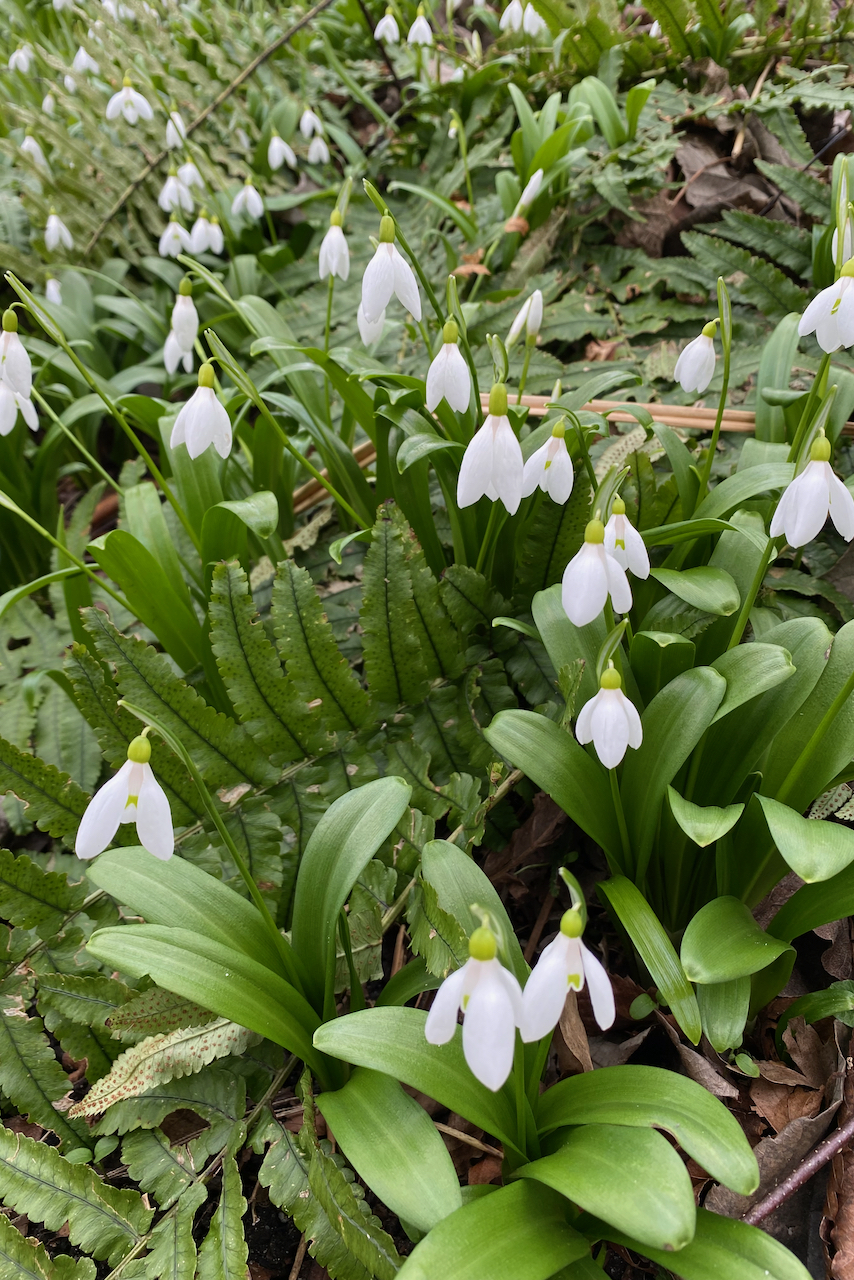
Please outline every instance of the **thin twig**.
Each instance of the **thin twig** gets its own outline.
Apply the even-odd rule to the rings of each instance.
[[[437,1130],[462,1142],[484,1153],[503,1159],[503,1152],[499,1149],[489,1145],[457,1129],[442,1123],[434,1121],[434,1125]]]
[[[778,1208],[839,1152],[849,1145],[854,1135],[854,1114],[836,1132],[815,1147],[794,1171],[758,1202],[742,1217],[744,1222],[755,1225],[763,1220]]]
[[[530,964],[550,914],[555,902],[553,895],[549,893],[544,901],[530,937],[524,951],[524,960]]]
[[[231,95],[242,84],[267,60],[280,48],[291,40],[294,35],[331,4],[333,0],[320,0],[307,13],[253,59],[199,115],[186,128],[187,137],[204,123]],[[101,222],[84,250],[84,258],[92,251],[106,228],[135,192],[151,174],[170,154],[170,149],[166,148],[150,160],[143,171],[132,181]]]
[[[289,1275],[289,1280],[298,1280],[299,1273],[301,1269],[307,1248],[307,1240],[304,1234],[300,1240],[292,1268]]]

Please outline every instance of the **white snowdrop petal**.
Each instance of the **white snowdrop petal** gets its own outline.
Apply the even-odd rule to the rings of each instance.
[[[506,1081],[512,1068],[515,1039],[515,1020],[511,1001],[505,986],[494,973],[486,973],[481,976],[470,997],[465,1010],[462,1039],[465,1058],[474,1075],[488,1088],[494,1092],[498,1091]],[[478,963],[498,965],[498,960]]]
[[[615,1002],[611,981],[604,967],[595,955],[579,938],[578,943],[580,948],[585,976],[596,1022],[603,1031],[611,1027],[615,1019]]]
[[[175,335],[174,330],[170,330],[164,345],[163,359],[166,372],[171,375],[175,373],[179,363],[183,354],[183,350]]]
[[[415,275],[411,267],[405,260],[394,245],[392,245],[392,255],[394,286],[394,292],[401,303],[412,315],[416,321],[420,321],[422,314],[420,295]]]
[[[604,547],[587,542],[566,566],[562,581],[562,605],[571,622],[577,626],[583,626],[593,621],[603,611],[608,595],[608,582],[606,570]]]
[[[445,376],[445,397],[452,409],[461,413],[467,410],[471,395],[471,378],[469,369],[464,357],[456,344],[442,344],[450,348],[447,360]]]
[[[128,799],[128,784],[134,763],[128,760],[110,780],[93,796],[81,820],[75,842],[75,852],[78,858],[88,860],[103,852],[112,841],[119,827]]]
[[[495,428],[492,462],[492,483],[509,514],[514,515],[522,499],[522,482],[524,463],[521,447],[507,417],[500,417]]]
[[[491,421],[489,417],[469,443],[464,454],[458,478],[457,499],[459,507],[466,507],[476,502],[485,494],[492,474],[493,436]]]
[[[142,764],[143,780],[138,795],[136,824],[139,841],[147,851],[160,860],[166,860],[172,856],[174,849],[174,836],[171,812],[167,796],[155,777],[149,764]]]
[[[381,243],[369,263],[363,276],[361,305],[365,319],[369,322],[375,322],[388,305],[395,290],[395,271],[393,259],[389,251],[393,246]]]
[[[4,383],[0,380],[0,437],[4,437],[11,433],[15,425],[17,418],[18,408],[15,393]]]
[[[527,1043],[539,1040],[552,1031],[557,1024],[563,1011],[567,993],[567,939],[560,933],[543,951],[524,987],[520,1034],[523,1041]]]
[[[444,980],[436,993],[425,1024],[425,1037],[429,1043],[436,1045],[445,1044],[451,1040],[457,1027],[457,1017],[461,1004],[467,979],[467,964],[452,973]]]
[[[840,535],[847,541],[851,541],[854,536],[854,497],[851,492],[833,472],[831,466],[827,462],[829,495],[830,496],[829,511],[833,523]]]
[[[546,441],[546,443],[539,447],[528,459],[524,464],[523,472],[522,497],[530,496],[541,483],[545,475],[545,464],[548,460],[548,454],[550,441]]]
[[[601,763],[607,768],[616,768],[624,757],[628,746],[629,724],[621,702],[622,695],[620,690],[610,689],[603,689],[592,714],[591,723],[593,744]]]
[[[836,283],[823,290],[809,303],[799,322],[798,329],[799,336],[806,336],[814,331],[819,321],[825,316],[830,314],[838,296],[838,289]]]
[[[632,606],[632,592],[624,569],[615,559],[607,554],[603,549],[605,566],[608,588],[614,610],[619,613],[624,614],[628,613]]]
[[[361,339],[366,346],[370,346],[382,336],[386,316],[384,308],[375,320],[368,320],[365,314],[363,305],[360,301],[357,311],[357,323]]]
[[[576,721],[575,732],[578,742],[583,745],[591,742],[593,737],[592,724],[593,714],[603,691],[600,689],[593,698],[586,702],[579,713]]]
[[[627,567],[638,578],[644,580],[649,577],[650,569],[650,563],[646,545],[641,535],[628,520],[624,517],[623,537],[625,542]]]
[[[792,547],[804,546],[816,538],[824,525],[827,518],[829,507],[829,488],[822,464],[811,461],[800,475],[791,484],[787,493],[791,493],[790,502],[786,512],[785,533],[787,540]]]
[[[512,345],[519,337],[526,323],[532,300],[529,296],[517,313],[510,328],[507,339],[507,346]]]
[[[573,463],[562,440],[560,446],[555,452],[549,468],[544,473],[544,489],[555,503],[562,505],[568,501],[572,491],[574,480],[574,472]]]

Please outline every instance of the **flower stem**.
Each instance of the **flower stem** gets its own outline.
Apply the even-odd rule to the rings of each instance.
[[[624,863],[623,874],[628,874],[632,864],[632,853],[616,770],[611,768],[609,774],[611,792],[620,835]]]
[[[34,386],[31,391],[32,396],[53,422],[66,436],[88,463],[117,494],[121,495],[123,491],[117,480],[112,477],[78,439],[68,427],[58,416],[50,405]]]
[[[519,386],[516,404],[521,404],[527,377],[532,351],[532,347],[526,344],[524,359],[520,377]]]
[[[477,572],[482,572],[487,561],[493,540],[501,521],[501,515],[499,509],[499,500],[493,502],[475,567]]]
[[[824,353],[809,393],[795,433],[788,457],[788,462],[797,462],[804,439],[811,423],[816,401],[822,393],[822,388],[826,380],[831,358],[830,353]]]
[[[772,540],[768,539],[749,590],[745,596],[731,636],[726,649],[733,649],[740,643],[749,618],[750,611],[753,607],[764,580],[765,574],[774,550],[774,544]]]
[[[327,355],[329,351],[334,288],[335,274],[330,270],[329,278],[324,336],[324,351]],[[329,377],[325,377],[324,382],[327,417],[331,423],[331,406]]]
[[[435,312],[440,328],[444,325],[445,317],[436,295],[417,258],[413,252],[400,228],[398,221],[392,213],[394,221],[396,238],[408,256],[416,273]]]
[[[581,426],[577,418],[573,415],[569,415],[573,425],[579,444],[580,453],[594,494],[598,486],[598,482],[592,462],[590,457],[585,435]]]

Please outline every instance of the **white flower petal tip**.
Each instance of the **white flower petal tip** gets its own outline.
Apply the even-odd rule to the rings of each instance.
[[[675,367],[674,376],[686,393],[696,392],[698,395],[707,389],[714,375],[716,357],[713,337],[704,332],[690,342],[680,354]]]
[[[625,505],[620,498],[614,500],[612,514],[605,527],[604,546],[607,554],[614,559],[623,570],[631,571],[635,577],[644,580],[649,577],[650,569],[649,557],[643,538],[630,522],[625,514]]]
[[[603,673],[601,686],[597,694],[582,707],[576,723],[576,738],[583,746],[592,741],[598,758],[607,769],[616,768],[622,761],[628,748],[638,749],[642,741],[642,724],[636,708],[622,691],[619,673],[610,668]]]
[[[199,384],[193,395],[182,407],[175,420],[169,446],[174,448],[181,444],[185,445],[191,459],[198,457],[212,444],[223,459],[229,456],[232,444],[232,429],[228,413],[219,401],[213,388],[213,373],[210,365],[203,365],[199,372]]]
[[[141,737],[132,741],[128,749],[128,758],[116,774],[92,798],[80,822],[75,844],[77,858],[88,860],[103,852],[113,840],[120,824],[135,822],[140,843],[157,858],[165,860],[172,856],[174,849],[174,836],[168,799],[154,776],[148,761],[151,749],[148,739]]]
[[[12,392],[29,398],[32,386],[32,366],[30,357],[17,332],[17,319],[14,312],[8,312],[3,318],[3,328],[0,334],[0,384],[4,385]],[[7,324],[16,327],[6,329]]]
[[[319,256],[319,276],[321,280],[333,275],[345,281],[349,278],[350,262],[349,249],[340,220],[340,214],[336,214],[340,221],[332,223],[327,231],[321,244]]]
[[[632,594],[624,568],[607,551],[604,544],[604,528],[599,520],[588,523],[584,544],[565,569],[562,581],[562,601],[564,609],[571,622],[577,626],[587,625],[601,613],[609,596],[616,611],[622,614],[628,613],[632,605]]]
[[[389,8],[380,20],[375,29],[374,34],[375,38],[380,41],[385,41],[391,44],[398,44],[400,40],[400,33],[398,25],[393,13]]]
[[[470,940],[470,956],[465,964],[446,978],[435,997],[425,1025],[425,1037],[430,1044],[441,1045],[451,1040],[456,1030],[458,1012],[464,1012],[462,1042],[467,1064],[479,1081],[492,1091],[501,1089],[512,1070],[516,1031],[522,1012],[523,996],[516,978],[502,967],[496,956],[495,939],[488,929],[477,929]]]
[[[854,538],[854,495],[835,475],[830,462],[831,450],[829,442],[821,437],[813,443],[810,460],[802,472],[788,486],[780,500],[770,526],[770,536],[774,538],[784,534],[789,545],[795,548],[802,547],[816,538],[830,515],[836,529],[847,542]]]
[[[158,204],[161,209],[168,213],[179,211],[192,212],[194,205],[193,197],[189,188],[181,181],[176,172],[170,172],[158,197]]]
[[[383,309],[376,320],[368,320],[360,303],[357,312],[357,323],[361,339],[365,346],[369,346],[378,341],[382,334],[386,318],[386,313]]]
[[[572,491],[574,479],[574,470],[572,461],[566,447],[564,435],[553,435],[548,441],[532,454],[524,466],[522,494],[526,497],[531,495],[538,487],[555,502],[562,505],[568,501]]]
[[[829,355],[841,346],[848,347],[854,345],[854,291],[851,287],[854,277],[847,272],[854,269],[846,262],[841,276],[834,284],[823,290],[809,303],[799,323],[798,332],[801,337],[815,332],[818,345]]]
[[[569,990],[580,991],[587,982],[596,1021],[602,1030],[607,1030],[613,1023],[615,1016],[615,1004],[610,980],[602,965],[581,940],[582,921],[579,911],[572,909],[564,913],[559,934],[543,951],[527,982],[522,995],[522,1010],[519,1027],[522,1040],[527,1043],[538,1041],[551,1033],[559,1022]]]
[[[535,290],[530,297],[526,299],[513,321],[507,339],[507,346],[511,346],[520,336],[524,327],[526,333],[526,338],[535,342],[542,326],[543,314],[543,296],[541,290]]]
[[[509,514],[515,514],[523,495],[524,462],[521,448],[506,414],[490,414],[467,446],[458,477],[457,500],[460,507],[470,506],[484,496],[501,500]],[[490,396],[490,408],[494,401]]]
[[[522,28],[524,17],[524,11],[520,0],[510,0],[501,17],[499,25],[502,31],[506,31],[519,32]]]

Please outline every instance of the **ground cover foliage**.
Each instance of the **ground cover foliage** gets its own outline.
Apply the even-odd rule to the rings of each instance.
[[[0,1275],[48,1280],[427,1277],[588,1280],[597,1274],[753,1278],[852,1275],[850,1153],[844,1152],[754,1227],[740,1220],[851,1111],[854,742],[851,554],[834,524],[795,546],[769,525],[792,478],[825,456],[848,482],[854,371],[847,347],[829,354],[797,327],[811,297],[837,281],[851,252],[851,14],[826,4],[538,3],[508,25],[490,6],[429,11],[432,45],[407,45],[415,4],[395,9],[401,42],[373,36],[384,8],[340,0],[318,11],[219,4],[9,2],[0,39],[0,261],[32,368],[37,433],[17,413],[0,439],[0,919]],[[517,1047],[508,1083],[486,1088],[461,1043],[427,1044],[424,1012],[485,924],[521,985],[569,908],[608,971],[617,1016],[604,1031],[585,990],[570,993],[554,1034]],[[493,382],[509,389],[508,417],[525,457],[563,440],[575,474],[565,502],[537,489],[515,503],[461,502],[457,475]],[[73,854],[89,799],[124,765],[144,723],[175,831],[175,857],[158,862],[129,823],[92,862]],[[650,555],[652,575],[632,578],[631,609],[571,622],[560,581],[621,498]],[[612,768],[574,736],[611,663],[642,718],[644,740]],[[395,302],[365,346],[363,276],[392,217],[395,243],[415,269],[423,317]],[[190,458],[173,425],[209,355],[234,447]],[[424,378],[441,345],[459,341],[468,372],[468,407],[427,406]],[[716,316],[718,358],[699,402],[674,379],[678,354]],[[183,361],[163,368],[176,296],[191,298],[199,319]],[[349,245],[349,274],[319,280],[317,253],[336,213]],[[104,117],[125,76],[153,107],[151,120]],[[508,341],[513,316],[536,289],[544,308],[530,340]],[[223,228],[222,253],[205,230],[197,250],[166,222],[190,227],[202,212]],[[164,189],[189,163],[199,177],[173,212]],[[264,203],[258,218],[233,207],[247,181]],[[698,402],[710,410],[702,430],[671,415]],[[550,398],[542,418],[520,403],[523,391]],[[755,434],[737,432],[737,410],[755,413]],[[294,149],[294,168],[276,158],[276,136]]]

